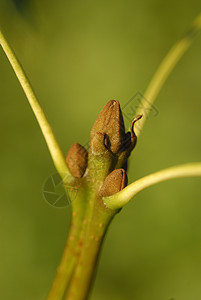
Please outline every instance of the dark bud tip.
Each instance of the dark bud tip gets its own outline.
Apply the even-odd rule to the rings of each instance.
[[[130,138],[131,144],[130,151],[132,151],[133,150],[135,146],[137,141],[137,137],[134,130],[134,126],[137,121],[141,119],[143,115],[137,115],[133,120],[131,124],[130,134]]]
[[[133,120],[131,124],[131,139],[134,137],[136,137],[134,130],[134,125],[137,121],[141,119],[143,115],[137,115]]]
[[[87,165],[88,154],[86,150],[83,146],[78,143],[74,143],[70,148],[66,157],[66,162],[69,169],[72,175],[77,178],[81,178],[83,176],[86,169]]]
[[[122,190],[127,184],[127,177],[126,173],[124,169],[116,169],[110,173],[106,178],[100,190],[100,195],[103,196],[110,196]]]
[[[127,160],[131,152],[134,148],[136,144],[137,140],[137,137],[134,131],[134,125],[138,120],[142,118],[142,115],[137,115],[133,120],[131,124],[131,128],[130,131],[125,134],[125,136],[124,140],[122,144],[122,148],[119,156],[125,160]]]

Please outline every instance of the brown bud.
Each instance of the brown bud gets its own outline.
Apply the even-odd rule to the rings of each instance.
[[[98,116],[91,131],[90,140],[90,148],[89,155],[100,155],[111,154],[109,158],[111,163],[117,168],[124,168],[127,163],[127,160],[131,152],[134,148],[136,144],[137,140],[134,130],[134,126],[135,122],[139,120],[143,116],[139,114],[132,122],[130,131],[125,134],[125,130],[124,123],[122,113],[120,107],[119,102],[114,100],[110,100],[104,107]]]
[[[98,116],[93,127],[91,131],[91,142],[92,142],[95,135],[98,132],[108,137],[110,149],[113,153],[117,153],[121,147],[122,142],[125,138],[125,130],[124,123],[121,110],[120,107],[119,102],[114,100],[110,100],[104,107]]]
[[[86,150],[83,146],[78,143],[74,143],[70,148],[66,157],[66,162],[70,171],[73,176],[77,178],[81,178],[84,174],[85,170],[87,166],[87,162],[88,154]]]
[[[124,169],[116,169],[110,173],[106,178],[100,190],[100,195],[103,196],[110,196],[122,190],[127,184],[127,177],[126,173]]]

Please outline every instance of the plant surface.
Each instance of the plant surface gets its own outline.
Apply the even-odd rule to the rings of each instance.
[[[88,298],[96,269],[97,262],[103,241],[109,225],[116,214],[140,191],[154,184],[170,179],[182,177],[201,176],[201,162],[185,164],[168,168],[149,175],[139,179],[127,186],[127,174],[126,174],[128,159],[132,152],[146,120],[142,108],[134,118],[129,131],[125,131],[123,118],[119,102],[115,100],[110,100],[99,114],[91,131],[89,148],[88,153],[84,147],[77,143],[73,144],[65,158],[41,107],[22,68],[2,33],[0,31],[0,42],[14,70],[38,121],[52,157],[55,167],[62,178],[65,189],[71,200],[72,208],[72,221],[65,249],[47,300],[83,300]],[[143,109],[150,109],[166,79],[184,53],[188,49],[201,26],[201,15],[194,22],[188,33],[170,51],[163,61],[153,78],[145,93],[145,98],[150,101],[142,103]],[[135,129],[135,122],[140,125]]]

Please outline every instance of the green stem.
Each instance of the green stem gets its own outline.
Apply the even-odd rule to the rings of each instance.
[[[65,159],[59,145],[57,141],[50,125],[40,105],[39,104],[35,94],[27,77],[22,67],[16,57],[13,51],[7,41],[2,32],[0,30],[0,43],[13,69],[19,81],[33,111],[38,122],[42,132],[47,144],[55,166],[57,170],[64,182],[69,181],[73,178],[71,175],[66,164]]]
[[[68,236],[67,242],[63,253],[61,261],[57,269],[57,272],[53,283],[48,296],[46,300],[62,300],[67,286],[68,286],[77,260],[78,254],[76,250],[77,246],[77,242],[79,238],[79,233],[80,231],[78,226],[77,228],[75,224],[72,220],[72,222]]]
[[[79,243],[81,233],[83,226],[84,220],[84,216],[86,209],[86,203],[85,199],[86,195],[86,191],[80,187],[78,191],[73,191],[70,195],[72,200],[73,198],[72,205],[72,217],[71,224],[65,248],[59,265],[57,269],[56,275],[48,296],[46,300],[62,300],[64,295],[65,291],[69,285],[73,272],[78,260],[80,253],[81,249],[80,242]],[[69,195],[69,188],[66,187],[67,192]]]
[[[101,248],[103,240],[109,225],[116,212],[111,210],[107,209],[103,206],[101,201],[97,201],[91,198],[89,201],[88,211],[87,211],[84,219],[85,221],[82,232],[80,236],[80,241],[81,249],[78,261],[74,271],[70,285],[68,288],[67,293],[65,300],[87,300],[93,280],[96,269],[97,263]],[[90,203],[95,203],[93,208],[90,207]]]
[[[68,300],[83,300],[87,299],[90,289],[96,268],[98,258],[103,238],[102,237],[97,241],[95,240],[96,238],[95,231],[91,231],[91,236],[87,236],[84,241],[83,247],[80,256],[75,270],[73,274],[72,280],[65,299]],[[93,235],[95,238],[92,239]]]
[[[82,300],[87,299],[94,276],[97,261],[100,251],[103,239],[107,230],[109,224],[116,212],[105,207],[102,201],[102,198],[92,191],[92,189],[87,189],[84,183],[78,192],[79,193],[76,198],[72,203],[73,208],[71,229],[70,230],[67,241],[66,246],[51,289],[49,294],[46,300],[62,300],[66,291],[66,300]]]

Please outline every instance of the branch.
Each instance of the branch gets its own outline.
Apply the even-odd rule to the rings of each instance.
[[[30,83],[14,53],[4,36],[0,30],[0,43],[13,69],[16,75],[32,109],[38,122],[50,152],[54,164],[57,170],[60,175],[65,181],[70,179],[71,175],[66,164],[65,159],[58,143],[55,137],[51,127],[47,120],[47,119],[41,107],[38,102],[35,94],[34,93]]]
[[[172,167],[153,173],[142,178],[137,180],[131,184],[129,185],[121,191],[111,196],[103,198],[105,205],[109,208],[114,210],[117,209],[121,208],[126,204],[138,193],[148,187],[161,182],[172,179],[176,178],[191,177],[201,176],[201,162],[196,162],[198,163],[191,163]]]
[[[165,82],[172,71],[183,55],[188,49],[193,42],[194,38],[201,28],[201,13],[194,21],[188,31],[181,40],[176,43],[170,50],[163,60],[159,66],[147,88],[139,106],[139,108],[136,113],[137,116],[143,114],[143,118],[139,121],[139,125],[136,129],[136,135],[139,137],[140,134],[148,116],[151,110],[151,108],[154,102]]]

